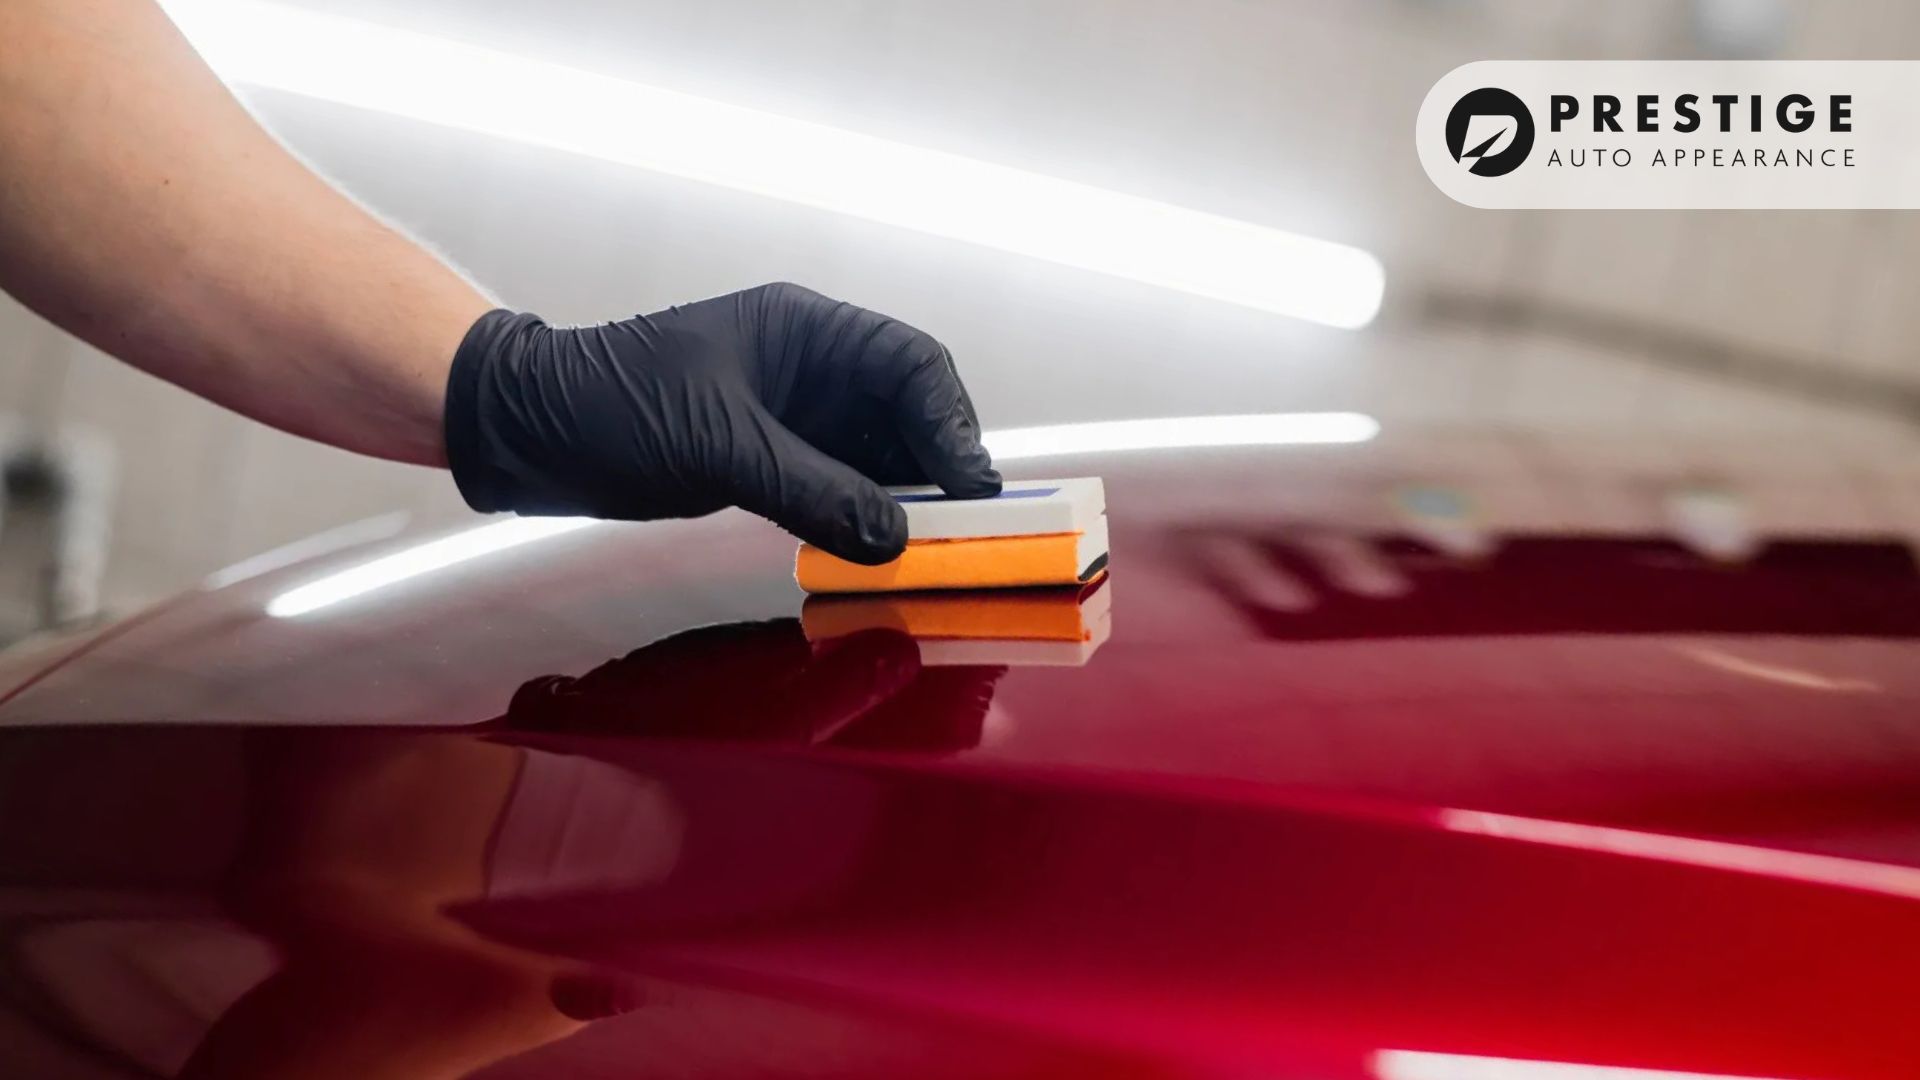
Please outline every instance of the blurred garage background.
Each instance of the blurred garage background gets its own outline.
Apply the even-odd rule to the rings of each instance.
[[[1920,537],[1920,304],[1920,223],[1898,213],[1488,213],[1452,204],[1424,179],[1412,148],[1413,115],[1430,83],[1457,64],[1489,58],[1906,57],[1920,44],[1920,7],[1896,2],[1469,0],[983,0],[965,5],[925,0],[552,0],[304,0],[309,6],[1361,246],[1386,266],[1386,307],[1369,327],[1341,330],[654,173],[279,92],[239,88],[252,107],[294,149],[370,206],[437,246],[505,302],[562,321],[596,321],[784,278],[917,323],[951,345],[989,427],[1172,415],[1348,409],[1378,418],[1380,437],[1328,467],[1384,509],[1466,514],[1488,531],[1667,532],[1731,558],[1773,534]],[[0,639],[123,612],[324,529],[340,540],[469,517],[444,473],[357,458],[260,427],[118,364],[0,297],[0,443],[9,462],[8,512],[0,540]]]

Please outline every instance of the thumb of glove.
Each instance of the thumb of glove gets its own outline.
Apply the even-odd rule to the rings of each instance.
[[[807,542],[849,561],[872,566],[890,561],[904,552],[908,534],[906,514],[896,501],[872,480],[802,439],[764,409],[754,407],[737,418],[734,427],[733,493],[736,504],[768,519]]]

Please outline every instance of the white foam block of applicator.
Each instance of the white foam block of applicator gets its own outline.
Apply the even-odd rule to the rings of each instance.
[[[888,489],[907,513],[910,539],[917,541],[1075,533],[1085,532],[1105,515],[1104,487],[1100,478],[1073,478],[1069,479],[1008,481],[999,495],[988,499],[952,499],[933,486],[892,488]]]

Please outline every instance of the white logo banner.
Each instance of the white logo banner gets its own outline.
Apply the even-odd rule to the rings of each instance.
[[[1438,188],[1461,203],[1487,209],[1829,209],[1920,208],[1920,61],[1482,61],[1458,67],[1440,79],[1421,104],[1414,134],[1421,165]]]

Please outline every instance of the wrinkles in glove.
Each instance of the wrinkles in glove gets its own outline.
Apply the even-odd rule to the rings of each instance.
[[[880,485],[934,483],[954,498],[990,497],[1002,484],[981,441],[977,416],[946,349],[935,338],[898,321],[791,284],[774,284],[616,322],[579,328],[552,327],[535,316],[496,309],[475,322],[455,356],[447,394],[445,426],[449,462],[463,496],[476,510],[640,520],[698,516],[735,505],[767,518],[803,539],[851,561],[877,565],[899,556],[908,538],[905,513]]]

